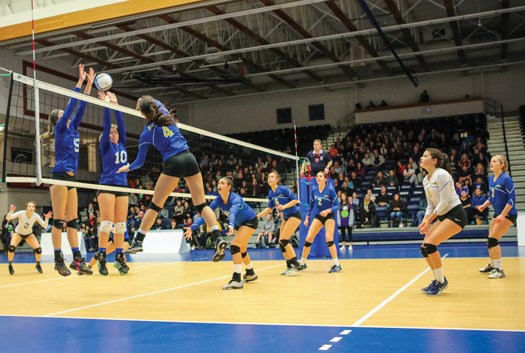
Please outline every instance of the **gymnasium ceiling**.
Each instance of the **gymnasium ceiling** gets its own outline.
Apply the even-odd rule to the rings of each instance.
[[[38,59],[46,61],[61,57],[71,61],[72,67],[82,62],[112,75],[119,90],[137,96],[149,94],[179,103],[306,89],[315,87],[330,91],[372,81],[403,77],[417,85],[422,76],[448,73],[467,74],[500,70],[525,63],[525,1],[509,0],[256,0],[237,1],[215,0],[97,23],[48,33],[37,36]],[[31,42],[24,38],[0,44],[13,50],[25,60],[31,60]]]

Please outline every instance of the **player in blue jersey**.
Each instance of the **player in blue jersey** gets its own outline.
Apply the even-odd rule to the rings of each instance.
[[[80,143],[79,134],[77,130],[83,117],[87,104],[84,100],[79,103],[76,113],[73,115],[77,102],[77,98],[71,98],[65,110],[55,109],[49,115],[49,124],[47,132],[41,135],[41,139],[46,139],[54,137],[56,166],[52,169],[52,178],[57,180],[74,181],[78,166]],[[69,268],[87,274],[93,274],[83,259],[79,248],[77,231],[78,199],[76,187],[57,185],[51,185],[50,189],[51,199],[54,217],[52,231],[52,240],[54,249],[55,269],[61,276],[67,276],[71,274],[70,270],[65,266],[63,254],[61,248],[63,224],[67,225],[67,237],[73,253],[74,258]],[[80,92],[83,83],[87,78],[87,82],[84,92],[89,96],[95,75],[94,71],[91,67],[88,72],[84,72],[84,65],[79,64],[79,79],[73,91]]]
[[[295,275],[296,270],[300,271],[305,268],[298,261],[293,246],[289,241],[301,223],[302,217],[298,206],[299,202],[296,195],[290,191],[287,187],[279,184],[280,176],[278,172],[272,171],[268,176],[267,182],[270,187],[268,194],[268,207],[257,215],[258,218],[262,218],[269,214],[275,206],[279,212],[283,212],[283,220],[280,225],[279,246],[286,261],[286,271],[281,274],[289,276]]]
[[[234,266],[234,270],[232,278],[222,289],[239,289],[243,288],[243,282],[241,278],[242,264],[244,263],[246,270],[244,281],[248,282],[256,280],[257,276],[254,272],[250,257],[247,252],[247,246],[249,240],[256,230],[258,226],[258,220],[255,211],[245,203],[241,196],[231,191],[233,183],[229,177],[222,177],[218,183],[218,195],[211,203],[209,207],[213,210],[220,208],[224,214],[228,216],[228,226],[227,235],[235,234],[230,246]],[[192,239],[192,232],[200,227],[204,222],[201,217],[190,227],[186,228],[185,234],[187,239]]]
[[[177,187],[180,179],[184,178],[190,191],[195,209],[201,214],[209,228],[213,239],[216,243],[213,258],[214,263],[224,258],[224,252],[227,245],[221,236],[217,220],[213,212],[206,203],[203,181],[199,166],[194,156],[190,151],[186,140],[176,125],[176,117],[159,102],[150,96],[144,96],[137,101],[137,107],[146,119],[147,123],[139,139],[139,150],[136,160],[129,165],[120,168],[116,173],[128,172],[139,168],[143,165],[150,145],[154,146],[162,155],[164,163],[164,168],[156,184],[152,200],[130,247],[127,252],[134,254],[143,250],[142,246],[146,233],[150,230],[170,193]]]
[[[318,186],[313,189],[308,212],[305,219],[304,224],[307,228],[310,225],[304,244],[301,260],[301,264],[306,268],[306,261],[308,257],[312,243],[322,227],[325,227],[326,243],[334,263],[328,273],[341,272],[342,270],[338,260],[337,249],[333,241],[335,229],[335,215],[339,208],[339,203],[337,195],[335,191],[331,186],[327,185],[327,176],[322,170],[317,172],[316,179]]]
[[[424,178],[423,184],[428,205],[423,219],[419,227],[420,233],[425,236],[420,250],[428,265],[433,272],[435,279],[426,287],[420,290],[430,296],[439,295],[449,285],[444,273],[440,254],[437,247],[442,243],[461,231],[467,223],[467,215],[455,190],[453,179],[450,172],[450,161],[446,154],[435,148],[427,148],[420,160],[420,167],[426,170],[429,174]]]
[[[483,273],[489,273],[488,279],[500,279],[506,277],[502,267],[502,256],[499,241],[509,229],[517,221],[517,211],[515,203],[516,199],[513,179],[506,173],[508,166],[507,159],[501,155],[496,155],[491,158],[490,165],[490,169],[494,174],[493,178],[489,178],[489,199],[482,205],[477,208],[481,212],[491,204],[494,210],[494,215],[489,227],[488,242],[488,247],[490,262],[485,268],[478,270]]]
[[[110,191],[103,191],[97,192],[97,198],[100,210],[101,221],[98,236],[98,251],[97,256],[99,273],[104,276],[108,274],[106,263],[106,250],[108,246],[109,234],[114,226],[114,242],[116,249],[116,255],[114,265],[122,276],[127,274],[129,269],[127,265],[123,251],[128,207],[128,194],[124,192]],[[100,175],[99,184],[122,187],[127,187],[127,173],[115,173],[119,168],[128,164],[128,159],[126,147],[126,130],[122,113],[115,110],[116,125],[112,124],[112,110],[105,108],[103,130],[99,140],[102,165],[102,170]],[[99,91],[98,95],[100,99],[117,104],[119,103],[114,93]]]

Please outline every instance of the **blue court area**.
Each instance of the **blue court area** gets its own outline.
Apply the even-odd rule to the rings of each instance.
[[[235,350],[253,353],[290,352],[313,352],[317,351],[338,352],[380,352],[401,353],[442,352],[482,353],[505,352],[523,352],[525,345],[525,332],[470,330],[379,328],[353,327],[328,327],[273,325],[153,322],[118,320],[65,319],[51,318],[19,317],[2,317],[0,336],[2,343],[0,351],[14,353],[39,352],[43,353],[62,352],[208,352],[227,353]]]
[[[358,324],[347,326],[292,325],[282,324],[226,323],[148,321],[117,319],[93,319],[87,318],[21,316],[0,316],[0,352],[18,353],[37,352],[42,353],[73,352],[159,352],[207,352],[224,353],[234,351],[243,351],[251,353],[269,353],[273,352],[298,353],[323,351],[332,352],[356,352],[360,353],[377,352],[402,353],[445,352],[469,352],[476,353],[525,352],[525,331],[440,328],[418,328],[417,320],[409,327],[369,327]],[[355,246],[352,252],[346,251],[338,253],[341,259],[406,259],[420,258],[418,244],[402,245]],[[439,247],[441,252],[451,258],[487,258],[486,243],[448,243]],[[205,249],[162,259],[158,257],[150,259],[137,255],[130,257],[128,261],[179,261],[198,262],[209,261],[213,252]],[[254,261],[281,260],[282,256],[278,249],[251,249],[250,254]],[[525,249],[518,247],[516,243],[502,243],[503,257],[525,257]],[[312,304],[322,311],[322,305],[337,305],[337,303],[325,302],[324,297],[331,295],[319,288],[319,293],[315,293]],[[440,302],[441,298],[429,298],[428,308],[422,308],[421,317],[427,314],[432,315],[433,301]],[[33,254],[16,254],[15,262],[33,262]],[[1,280],[3,284],[10,283],[6,270],[2,270]],[[267,310],[276,311],[281,310],[277,302],[267,306]],[[229,307],[223,307],[224,319],[228,317]],[[6,263],[6,255],[0,255],[0,261]],[[253,303],[243,303],[248,311]],[[480,306],[478,310],[489,310]],[[216,300],[211,295],[209,301]],[[46,306],[45,301],[38,305]]]

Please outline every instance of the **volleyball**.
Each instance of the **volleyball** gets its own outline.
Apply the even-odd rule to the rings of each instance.
[[[98,90],[104,91],[104,92],[109,90],[112,86],[113,81],[111,76],[109,74],[105,73],[99,73],[95,78],[94,83]]]

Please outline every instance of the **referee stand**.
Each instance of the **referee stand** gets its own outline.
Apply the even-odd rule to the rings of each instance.
[[[318,185],[315,177],[307,176],[299,179],[300,210],[302,217],[302,221],[299,230],[301,251],[308,233],[309,227],[304,226],[304,221],[307,214],[312,194],[313,188]],[[331,257],[326,243],[325,228],[323,227],[316,236],[311,246],[310,257],[322,258]],[[338,236],[338,227],[336,214],[334,218],[336,222],[333,241],[337,248],[339,243]],[[331,178],[327,178],[327,186],[333,187],[335,186],[334,182]],[[313,221],[312,217],[309,224]]]

